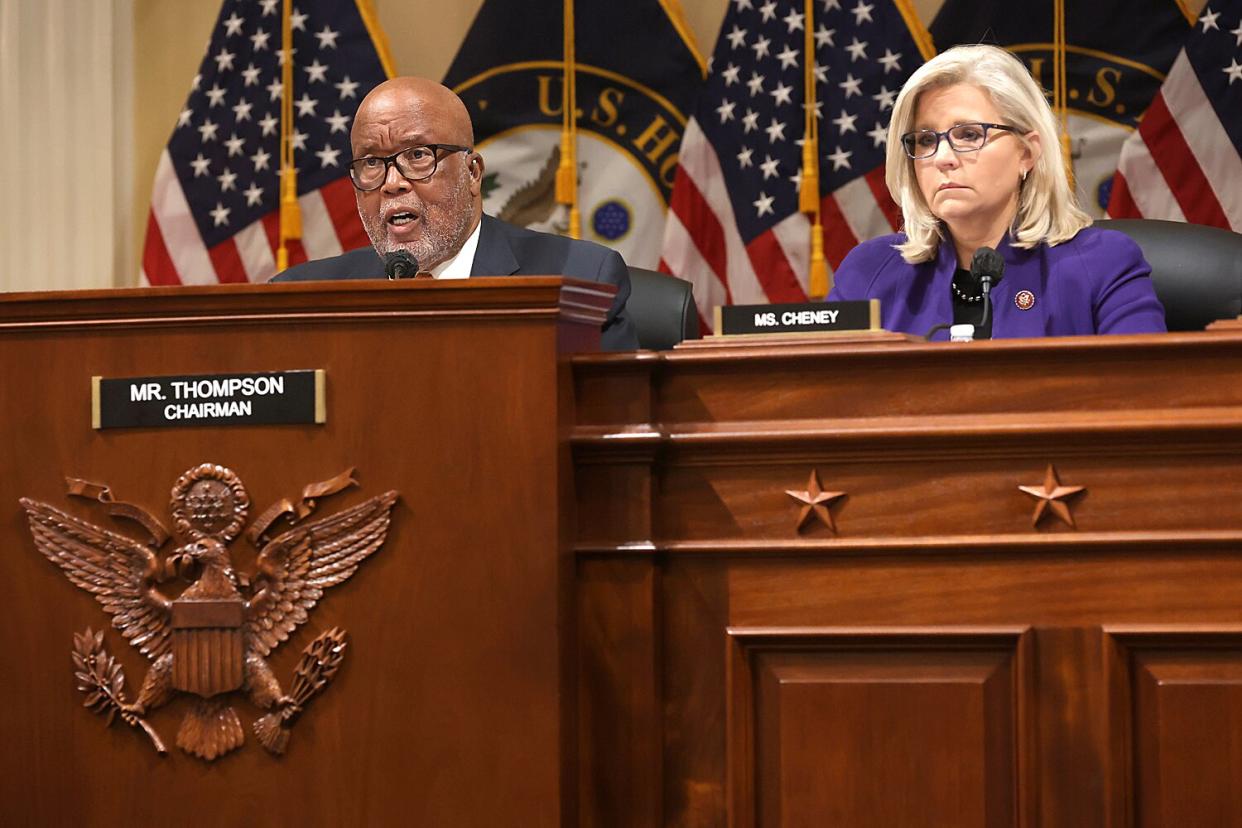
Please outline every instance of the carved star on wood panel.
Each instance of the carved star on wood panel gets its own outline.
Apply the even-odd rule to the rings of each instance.
[[[822,490],[816,471],[812,469],[805,491],[786,490],[787,495],[803,504],[796,526],[795,531],[800,532],[813,514],[835,534],[836,528],[829,506],[830,502],[845,496],[847,492],[831,492]]]
[[[1032,519],[1032,527],[1037,526],[1040,521],[1049,511],[1071,527],[1076,527],[1067,498],[1086,490],[1083,486],[1062,486],[1053,465],[1048,463],[1045,479],[1042,486],[1018,486],[1021,491],[1037,499]]]

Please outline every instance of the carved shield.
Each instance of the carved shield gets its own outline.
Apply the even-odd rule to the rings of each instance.
[[[176,689],[206,697],[235,690],[242,686],[244,680],[243,615],[244,605],[241,599],[207,600],[180,600],[172,601],[171,635],[173,660],[172,685]]]

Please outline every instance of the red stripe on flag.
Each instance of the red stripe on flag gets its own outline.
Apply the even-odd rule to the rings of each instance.
[[[181,282],[174,263],[169,254],[153,210],[149,214],[148,224],[143,254],[143,270],[150,285],[179,285]]]
[[[346,251],[365,246],[370,243],[358,214],[354,187],[347,177],[342,177],[321,188],[320,192],[339,240],[342,250]]]
[[[289,262],[290,266],[302,263],[309,259],[300,239],[291,239],[286,242],[289,255]]]
[[[233,236],[207,250],[214,267],[218,281],[222,283],[246,283],[248,278]]]
[[[261,219],[265,233],[267,237],[274,261],[276,258],[279,241],[279,211],[277,210],[264,215]]]
[[[834,196],[830,195],[821,200],[821,219],[824,235],[824,253],[831,267],[835,270],[847,254],[858,244],[858,240],[850,229]]]
[[[286,242],[289,258],[289,265],[291,266],[305,262],[309,259],[300,239],[291,239]]]
[[[691,304],[691,309],[694,314],[697,321],[697,328],[699,332],[699,337],[702,338],[714,334],[713,326],[706,321],[699,312],[697,305]]]
[[[1188,222],[1229,228],[1229,222],[1192,150],[1187,143],[1178,124],[1168,109],[1162,91],[1156,95],[1144,116],[1139,131]]]
[[[1141,218],[1142,214],[1129,190],[1127,181],[1119,170],[1114,177],[1107,212],[1111,218]]]
[[[278,259],[279,239],[279,211],[275,210],[264,216],[262,220],[264,229],[267,236],[274,260]],[[286,244],[289,257],[289,267],[307,261],[307,256],[300,240],[288,240]]]
[[[894,230],[900,229],[902,222],[902,217],[900,208],[893,200],[887,188],[885,181],[885,167],[881,165],[868,172],[864,177],[876,201],[878,207],[888,220],[890,227]]]
[[[732,304],[732,297],[728,282],[728,257],[724,231],[716,215],[691,177],[680,166],[675,173],[675,180],[669,208],[677,216],[700,255],[707,263],[726,290],[726,304]]]
[[[746,246],[754,271],[770,302],[808,302],[807,296],[796,276],[773,231],[769,230],[759,235]]]

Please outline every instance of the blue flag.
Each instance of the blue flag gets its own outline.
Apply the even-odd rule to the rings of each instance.
[[[665,215],[687,116],[703,81],[704,70],[681,19],[675,0],[576,0],[574,36],[578,139],[576,149],[578,192],[583,238],[617,248],[631,265],[653,268],[658,262]],[[568,229],[568,210],[555,199],[555,177],[560,158],[563,75],[563,0],[485,0],[444,80],[467,104],[475,128],[476,143],[485,160],[484,209],[490,214],[519,225],[562,234]]]
[[[1179,0],[1095,0],[1089,3],[1065,2],[1066,66],[1071,150],[1081,205],[1094,216],[1101,217],[1108,201],[1121,147],[1138,123],[1160,86],[1191,28]],[[930,28],[936,46],[940,51],[957,44],[987,42],[1005,47],[1022,59],[1045,90],[1053,87],[1053,0],[1030,3],[1002,3],[995,0],[946,0]]]

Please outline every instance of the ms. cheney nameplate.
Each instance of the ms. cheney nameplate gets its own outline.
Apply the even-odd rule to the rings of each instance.
[[[92,377],[92,426],[97,429],[124,427],[178,427],[202,425],[258,425],[323,423],[326,419],[324,390],[325,372],[321,369],[247,373],[115,378]]]
[[[866,331],[879,330],[879,300],[857,301],[819,302],[808,303],[724,306],[716,308],[715,335]]]

